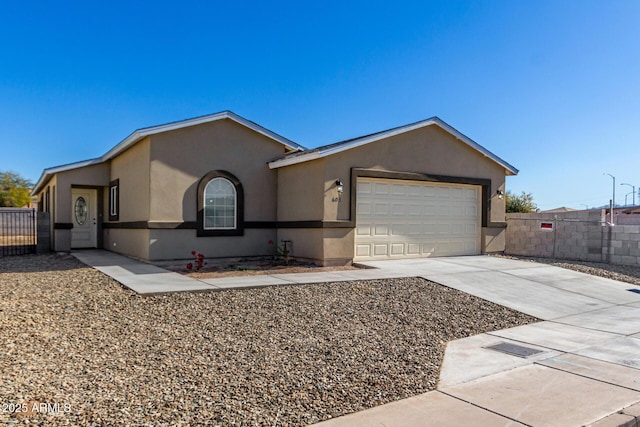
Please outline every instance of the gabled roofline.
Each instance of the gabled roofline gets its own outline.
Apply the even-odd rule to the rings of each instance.
[[[144,138],[148,136],[211,122],[224,119],[229,119],[271,139],[284,145],[288,150],[293,151],[306,150],[304,147],[255,123],[240,116],[228,110],[222,112],[169,123],[140,129],[135,131],[102,156],[98,158],[68,164],[45,169],[31,192],[32,196],[38,193],[51,176],[56,173],[74,169],[104,162],[116,156]]]
[[[33,196],[39,192],[54,174],[65,171],[84,167],[93,165],[98,164],[103,162],[102,158],[96,158],[67,164],[44,169],[39,179],[31,191],[31,196]]]
[[[289,150],[294,151],[304,150],[304,147],[257,124],[228,110],[218,113],[194,118],[136,130],[130,135],[109,151],[103,156],[104,160],[110,159],[145,137],[156,134],[175,130],[211,122],[223,119],[230,119],[286,146]]]
[[[459,140],[463,142],[486,157],[504,167],[508,175],[517,175],[518,169],[502,159],[437,117],[433,117],[428,119],[369,135],[329,145],[316,148],[286,156],[282,158],[269,163],[269,168],[274,169],[321,158],[377,141],[432,125],[436,125]]]

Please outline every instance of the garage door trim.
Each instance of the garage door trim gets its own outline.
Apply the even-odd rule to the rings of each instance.
[[[373,178],[360,177],[357,182],[357,201],[355,245],[354,261],[361,261],[383,259],[416,258],[436,256],[476,255],[481,253],[481,188],[477,185],[444,183],[440,182]]]

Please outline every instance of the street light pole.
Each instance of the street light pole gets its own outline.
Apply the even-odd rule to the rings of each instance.
[[[634,195],[634,193],[632,192],[628,193],[625,196],[625,205],[624,205],[625,207],[628,206],[627,199],[629,194],[630,195]],[[634,203],[635,204],[631,206],[633,206],[636,204]]]
[[[631,186],[633,191],[633,206],[635,206],[635,186],[632,185],[627,183],[622,183],[619,185],[624,185]],[[625,203],[626,205],[626,200]]]
[[[616,180],[614,176],[608,173],[603,173],[603,175],[609,175],[613,180],[613,192],[612,196],[611,215],[611,224],[614,224],[614,219],[615,199],[615,180]]]

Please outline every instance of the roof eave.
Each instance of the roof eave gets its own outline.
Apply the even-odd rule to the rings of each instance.
[[[225,111],[218,113],[199,117],[137,130],[106,153],[102,158],[105,160],[111,159],[140,140],[148,136],[156,134],[224,119],[230,119],[254,131],[280,143],[292,151],[304,150],[304,147],[255,123],[244,118],[230,111]]]
[[[98,158],[78,162],[66,165],[45,169],[40,178],[32,190],[32,194],[39,192],[44,185],[50,178],[53,174],[64,171],[104,162],[113,158],[147,136],[224,119],[230,119],[285,146],[290,151],[300,151],[306,148],[255,123],[248,120],[228,110],[222,112],[146,128],[139,129],[135,131],[115,146],[102,156]]]
[[[299,155],[299,156],[288,158],[283,158],[269,162],[268,165],[270,169],[275,169],[286,166],[308,161],[316,159],[323,157],[318,151],[311,151],[308,153]]]
[[[519,170],[498,156],[488,150],[451,126],[437,117],[436,116],[433,120],[436,125],[443,129],[485,156],[485,157],[490,159],[504,168],[507,176],[514,176],[518,174]]]
[[[32,196],[36,194],[41,191],[44,186],[54,174],[65,171],[98,164],[103,162],[102,158],[96,158],[92,159],[76,162],[64,165],[57,166],[49,168],[44,170],[39,179],[33,188],[31,192]]]
[[[283,158],[269,163],[269,167],[273,169],[291,165],[327,156],[361,146],[379,140],[391,137],[428,126],[432,125],[436,125],[458,139],[471,147],[504,168],[506,176],[515,176],[519,171],[507,162],[489,151],[471,139],[437,117],[433,117],[428,119],[408,125],[381,132],[368,136],[356,139],[348,143],[324,149],[321,148],[316,151],[290,158]]]

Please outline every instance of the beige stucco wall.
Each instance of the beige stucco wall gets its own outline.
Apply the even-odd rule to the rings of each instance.
[[[150,230],[146,229],[105,229],[103,245],[104,249],[119,253],[136,258],[146,260],[150,259],[149,255],[150,251],[149,245],[150,239]]]
[[[504,252],[506,243],[506,228],[502,227],[496,227],[492,228],[483,228],[481,236],[481,242],[484,253],[491,253]]]
[[[325,228],[323,231],[323,256],[322,265],[344,265],[349,264],[353,260],[355,243],[355,229],[339,228]]]
[[[278,245],[282,245],[282,240],[287,240],[291,241],[290,252],[291,256],[298,259],[309,260],[313,261],[319,264],[323,264],[323,229],[319,228],[279,228],[277,233],[278,241]]]
[[[350,213],[351,183],[351,168],[362,168],[393,172],[405,172],[491,180],[488,222],[490,227],[483,227],[481,241],[483,252],[504,251],[504,228],[493,228],[491,223],[503,223],[505,219],[505,202],[497,196],[497,190],[505,191],[505,169],[496,163],[436,126],[429,126],[348,150],[320,159],[284,167],[278,169],[278,220],[305,221],[321,219],[326,222],[355,220],[355,212]],[[294,241],[294,247],[301,248],[293,255],[321,261],[324,264],[337,264],[354,257],[354,231],[350,228],[324,228],[316,230],[300,229],[280,229],[278,235]],[[342,180],[344,191],[337,201],[339,195],[335,184],[336,180]]]
[[[227,171],[237,177],[244,189],[244,222],[276,222],[277,172],[269,169],[266,163],[284,155],[284,146],[228,119],[214,122],[158,134],[148,137],[112,160],[112,180],[120,179],[120,222],[149,222],[150,227],[165,226],[178,226],[185,223],[194,224],[197,219],[197,189],[199,181],[208,173],[215,170]],[[262,255],[272,255],[273,247],[268,244],[269,240],[276,240],[276,228],[245,228],[243,236],[223,236],[197,237],[195,229],[106,229],[105,234],[105,248],[146,260],[188,259],[194,249],[209,258]]]
[[[289,166],[277,170],[278,187],[277,202],[278,221],[297,221],[322,220],[324,205],[324,159],[319,159]]]
[[[111,160],[110,172],[111,176],[110,181],[119,180],[119,222],[138,221],[147,221],[149,217],[150,183],[150,140],[148,136]],[[108,212],[108,190],[106,196],[105,212]],[[105,217],[105,222],[108,221],[108,213]]]
[[[72,223],[72,213],[71,204],[72,199],[71,190],[73,186],[80,186],[103,187],[108,186],[110,174],[108,162],[70,170],[56,174],[57,178],[56,190],[57,190],[55,222]]]
[[[278,143],[230,120],[222,120],[151,136],[150,195],[150,221],[196,221],[197,191],[198,183],[204,175],[213,170],[224,170],[236,176],[243,186],[245,199],[245,221],[276,221],[277,172],[268,168],[267,163],[284,155],[284,147]]]
[[[80,186],[103,187],[108,185],[109,181],[109,166],[107,162],[70,170],[57,173],[52,176],[41,192],[36,195],[40,197],[49,187],[51,192],[50,200],[52,241],[53,250],[61,252],[65,252],[71,250],[71,230],[65,229],[55,229],[55,223],[72,223],[72,212],[71,203],[72,199],[71,190],[73,186]],[[98,212],[99,217],[104,218],[104,212]]]
[[[354,239],[355,233],[353,229],[347,228],[279,228],[277,233],[278,245],[282,248],[282,240],[288,240],[291,242],[289,247],[291,256],[298,259],[311,261],[319,265],[329,266],[350,264],[353,258]]]
[[[149,233],[147,243],[149,253],[146,259],[155,260],[192,259],[191,251],[196,251],[205,255],[207,259],[214,258],[240,257],[247,256],[268,256],[274,254],[274,247],[268,243],[276,240],[276,229],[245,229],[244,236],[196,237],[195,230],[165,229],[151,229]]]
[[[269,169],[266,163],[284,155],[284,146],[228,119],[214,122],[153,135],[146,138],[111,160],[111,180],[119,179],[120,191],[120,213],[118,223],[134,222],[136,227],[148,223],[152,228],[163,224],[171,227],[186,223],[193,224],[197,219],[197,189],[199,181],[212,170],[224,170],[236,176],[242,184],[244,192],[244,222],[276,222],[277,172]],[[210,257],[269,255],[274,252],[268,241],[276,239],[276,229],[245,229],[243,236],[196,237],[196,229],[176,229],[106,228],[104,234],[104,248],[146,260],[184,259],[190,257],[191,251],[196,250]],[[105,213],[108,208],[108,193],[105,199]]]
[[[279,158],[285,153],[282,145],[231,120],[223,120],[154,135],[146,138],[108,162],[55,174],[48,184],[58,190],[52,196],[52,222],[71,223],[71,189],[73,185],[103,187],[103,203],[102,220],[108,223],[108,186],[111,180],[120,179],[119,223],[192,224],[197,220],[197,186],[201,178],[213,170],[225,170],[238,178],[244,189],[244,221],[249,222],[286,222],[309,221],[308,228],[246,228],[243,236],[196,237],[195,229],[122,229],[104,228],[104,248],[143,259],[155,260],[188,258],[193,249],[209,257],[268,255],[274,252],[268,241],[293,240],[292,255],[325,264],[342,264],[353,258],[354,244],[354,230],[348,226],[341,228],[326,227],[326,222],[355,220],[355,212],[350,213],[352,167],[395,172],[409,172],[491,180],[488,223],[505,222],[504,201],[497,197],[496,190],[505,190],[505,169],[436,126],[429,126],[319,159],[271,170],[266,163]],[[504,229],[488,227],[482,229],[482,249],[488,252],[504,250]],[[54,250],[70,250],[71,230],[53,230]],[[344,191],[339,202],[335,182],[337,178],[344,183]],[[325,221],[325,228],[316,227]]]
[[[452,136],[438,127],[433,125],[348,150],[325,158],[325,175],[324,220],[347,219],[349,215],[350,179],[351,168],[356,167],[398,172],[411,172],[459,177],[491,179],[492,208],[489,222],[504,222],[504,201],[493,196],[499,188],[504,190],[505,174],[504,168]],[[337,205],[332,200],[334,193],[331,189],[336,179],[342,179],[344,186],[343,201]]]

